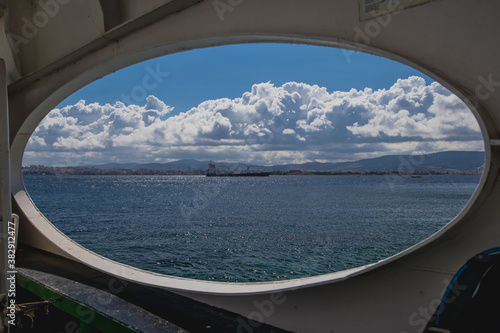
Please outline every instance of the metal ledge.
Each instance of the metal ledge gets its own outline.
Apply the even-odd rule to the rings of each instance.
[[[96,322],[83,323],[108,332],[174,332],[178,333],[191,332],[241,332],[243,327],[254,327],[256,323],[235,313],[208,305],[174,293],[136,283],[120,280],[108,274],[97,271],[82,264],[40,250],[24,247],[18,253],[17,282],[19,286],[24,288],[41,298],[47,300],[62,298],[62,302],[52,302],[52,304],[80,320],[89,318],[89,314],[95,313]],[[259,322],[254,333],[292,333]],[[80,307],[80,311],[74,310]]]
[[[80,327],[93,327],[106,332],[128,333],[133,332],[153,332],[182,333],[186,331],[153,314],[123,300],[111,293],[58,276],[30,269],[20,268],[16,276],[17,285],[43,299],[48,300],[50,304],[62,310],[80,321]]]

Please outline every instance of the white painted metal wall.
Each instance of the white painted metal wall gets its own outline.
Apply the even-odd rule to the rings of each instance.
[[[360,22],[359,2],[351,0],[273,0],[145,1],[142,9],[132,5],[133,0],[125,1],[124,15],[113,17],[113,10],[103,11],[98,1],[45,0],[53,7],[42,7],[32,0],[11,0],[6,3],[8,9],[0,19],[4,27],[0,34],[0,56],[7,64],[12,169],[11,180],[16,212],[21,215],[21,242],[71,258],[123,278],[161,287],[284,329],[300,332],[417,332],[424,325],[451,276],[469,257],[486,249],[499,246],[500,186],[498,182],[500,114],[500,45],[498,41],[500,2],[488,0],[436,0]],[[485,171],[480,187],[465,210],[444,229],[421,244],[381,263],[350,271],[293,281],[256,284],[234,284],[214,283],[167,277],[145,272],[116,263],[86,251],[54,228],[33,205],[22,184],[21,167],[23,151],[30,135],[44,116],[65,97],[94,80],[116,70],[149,58],[195,48],[246,42],[306,43],[360,50],[383,56],[410,65],[444,84],[465,101],[478,118],[484,134],[487,160]],[[2,180],[2,188],[9,185],[7,180]],[[1,174],[9,173],[5,166]]]

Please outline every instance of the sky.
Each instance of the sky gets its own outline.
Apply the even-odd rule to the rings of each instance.
[[[289,163],[349,161],[386,155],[428,153],[447,150],[483,150],[482,136],[474,116],[457,97],[438,83],[412,68],[387,59],[362,53],[326,47],[285,44],[243,44],[199,49],[160,57],[125,68],[90,84],[68,97],[46,116],[32,135],[25,152],[23,165],[41,164],[59,166],[95,165],[113,162],[126,163],[166,162],[186,158],[271,165]]]

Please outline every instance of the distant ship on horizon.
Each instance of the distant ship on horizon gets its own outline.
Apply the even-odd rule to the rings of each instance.
[[[227,168],[227,171],[222,171],[217,169],[215,163],[211,160],[208,167],[206,174],[207,177],[268,177],[270,174],[270,172],[261,170],[259,171],[250,170],[251,166],[247,166],[247,171],[234,170],[232,172],[228,166],[221,166]]]

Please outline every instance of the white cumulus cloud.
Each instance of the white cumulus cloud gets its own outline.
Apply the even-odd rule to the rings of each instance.
[[[414,76],[399,80],[389,89],[374,90],[370,89],[328,92],[325,87],[294,82],[276,86],[269,82],[256,84],[239,98],[209,100],[188,111],[169,116],[174,109],[153,96],[149,96],[145,106],[132,105],[126,106],[118,101],[115,105],[80,102],[50,112],[33,133],[25,153],[25,164],[44,164],[77,165],[79,155],[81,164],[95,164],[113,161],[128,162],[164,161],[182,158],[233,160],[267,163],[282,163],[318,160],[325,161],[346,160],[390,154],[447,150],[482,150],[482,139],[477,122],[463,102],[438,83],[427,84],[423,78]]]

